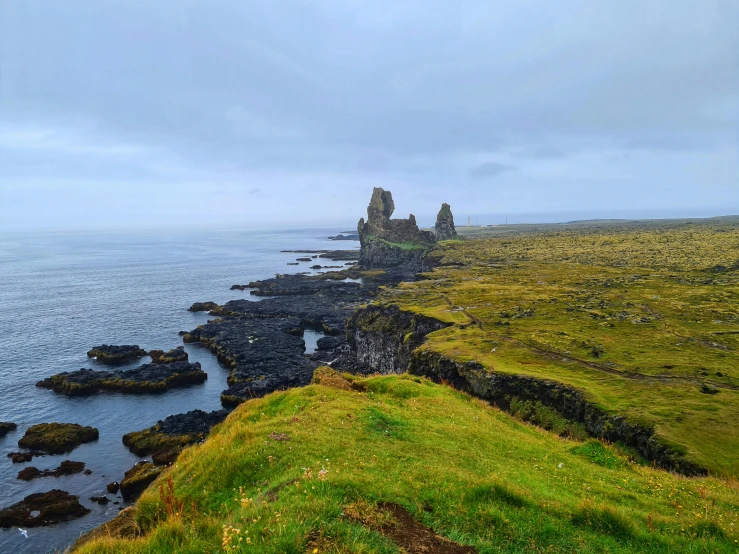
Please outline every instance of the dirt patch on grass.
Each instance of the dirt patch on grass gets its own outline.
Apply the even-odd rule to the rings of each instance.
[[[432,529],[417,522],[407,510],[401,506],[391,503],[384,503],[374,506],[360,501],[345,507],[344,512],[346,516],[365,525],[382,534],[391,540],[404,552],[411,554],[476,554],[476,550],[471,547],[458,544],[436,534]]]

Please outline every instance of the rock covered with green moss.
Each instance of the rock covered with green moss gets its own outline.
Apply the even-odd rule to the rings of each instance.
[[[150,462],[142,461],[137,463],[125,473],[124,478],[120,484],[120,491],[123,497],[129,501],[135,500],[159,475],[164,468],[155,465]]]
[[[123,436],[123,444],[128,447],[130,451],[139,456],[145,456],[152,455],[153,462],[157,465],[165,465],[173,462],[177,457],[184,447],[204,440],[214,425],[223,421],[230,412],[230,410],[223,409],[211,412],[195,410],[182,414],[171,415],[149,428],[142,431],[129,433]]]
[[[137,345],[109,345],[106,344],[97,346],[88,351],[87,356],[95,359],[100,363],[108,365],[116,365],[132,361],[147,355],[147,352]]]
[[[49,454],[60,454],[69,452],[81,444],[96,441],[99,437],[99,433],[96,428],[69,423],[42,423],[30,427],[18,442],[19,446],[35,452]]]
[[[44,493],[37,493],[26,496],[23,500],[0,511],[0,528],[19,527],[29,527],[47,526],[81,517],[91,512],[79,503],[79,497],[72,495],[65,491],[55,489]]]
[[[67,460],[65,460],[55,469],[40,470],[34,466],[29,466],[21,470],[17,475],[17,479],[28,481],[38,478],[45,477],[55,477],[66,476],[81,473],[85,468],[85,463]]]
[[[53,390],[59,393],[71,396],[79,396],[92,394],[101,391],[114,391],[126,393],[159,393],[164,392],[172,388],[181,387],[204,382],[207,378],[207,374],[202,371],[200,363],[190,363],[186,361],[176,361],[168,363],[157,363],[145,364],[137,368],[123,371],[102,371],[84,368],[77,371],[60,373],[38,382],[36,386]],[[177,357],[179,350],[175,349],[166,354],[162,353],[165,358],[170,355]],[[180,354],[187,356],[184,350]]]
[[[450,240],[457,238],[457,235],[454,223],[453,215],[449,204],[443,203],[437,217],[434,230],[434,234],[437,241]]]
[[[148,354],[152,359],[152,363],[159,364],[166,364],[183,361],[188,361],[188,353],[184,351],[184,347],[181,346],[165,352],[162,350],[151,350]]]

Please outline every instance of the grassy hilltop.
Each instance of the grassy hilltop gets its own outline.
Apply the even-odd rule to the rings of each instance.
[[[563,438],[523,423],[481,401],[416,376],[388,376],[356,380],[319,370],[316,384],[244,403],[202,445],[187,448],[178,460],[140,499],[134,513],[127,512],[97,532],[98,538],[79,547],[81,553],[248,552],[271,553],[380,553],[417,552],[426,540],[431,552],[473,552],[457,545],[469,545],[479,552],[735,552],[739,530],[739,490],[736,482],[709,478],[690,479],[629,462],[616,448],[595,441],[581,442]],[[421,524],[412,528],[408,514]]]
[[[590,400],[605,410],[654,427],[661,440],[674,446],[691,460],[717,474],[739,476],[739,227],[733,219],[680,223],[571,226],[563,230],[531,230],[524,233],[442,243],[432,253],[442,264],[423,280],[386,291],[384,301],[455,325],[429,335],[424,347],[456,360],[476,360],[492,371],[533,376],[565,383],[585,392]],[[529,415],[536,407],[518,406]]]

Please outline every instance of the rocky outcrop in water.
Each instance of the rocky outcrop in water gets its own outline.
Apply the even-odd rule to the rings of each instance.
[[[420,230],[416,223],[415,217],[412,213],[408,219],[390,219],[395,207],[391,192],[375,187],[367,211],[367,221],[361,218],[358,224],[358,233],[361,247],[359,262],[361,266],[369,268],[378,267],[390,267],[413,261],[417,261],[435,241],[434,235],[427,231]]]
[[[205,302],[196,302],[191,305],[188,311],[195,312],[199,312],[203,311],[208,312],[220,306],[216,303],[211,301],[207,301]]]
[[[159,475],[164,468],[155,465],[150,462],[142,461],[137,463],[130,469],[126,471],[123,479],[120,484],[120,491],[123,497],[128,501],[132,501],[138,498],[141,494]]]
[[[147,355],[146,351],[142,349],[137,345],[103,345],[95,347],[88,351],[87,356],[95,359],[100,363],[108,365],[116,365],[132,361]]]
[[[11,459],[12,463],[23,463],[31,461],[33,458],[33,452],[11,452],[7,454],[7,457]]]
[[[157,364],[168,364],[188,360],[188,354],[184,351],[184,347],[181,346],[165,352],[161,350],[151,350],[148,354],[152,359],[152,363]]]
[[[31,426],[18,442],[19,446],[37,453],[54,454],[68,453],[81,444],[96,441],[100,437],[97,428],[67,423],[46,423]]]
[[[53,390],[59,393],[71,396],[89,395],[101,391],[113,391],[125,393],[161,393],[173,388],[187,386],[204,382],[207,378],[207,374],[202,371],[200,363],[190,363],[186,361],[180,361],[169,363],[156,363],[144,364],[137,368],[123,371],[102,371],[84,368],[77,371],[60,373],[38,382],[36,386]]]
[[[17,424],[10,422],[0,422],[0,438],[4,437],[7,434],[12,431],[16,430],[17,426]]]
[[[173,462],[185,446],[203,441],[209,433],[212,427],[224,420],[231,411],[223,409],[211,412],[195,410],[186,413],[169,416],[155,425],[142,431],[129,433],[123,436],[123,444],[128,447],[131,452],[139,456],[146,456],[151,455],[155,465],[165,465]]]
[[[451,210],[449,204],[443,203],[437,217],[434,230],[434,234],[437,241],[449,240],[457,238],[457,235]]]
[[[68,460],[64,460],[56,469],[39,470],[38,468],[31,466],[25,468],[18,473],[17,479],[28,481],[38,478],[45,477],[55,477],[66,476],[81,473],[84,469],[86,465],[82,462],[77,462]]]
[[[37,493],[26,496],[23,500],[0,511],[0,528],[19,527],[28,528],[51,525],[81,517],[91,512],[79,503],[79,497],[72,495],[65,491],[55,489],[44,493]]]

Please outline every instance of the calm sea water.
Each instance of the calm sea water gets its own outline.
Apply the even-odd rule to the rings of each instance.
[[[220,303],[237,298],[257,299],[246,292],[228,290],[232,284],[270,277],[277,273],[305,271],[314,263],[286,266],[300,255],[279,252],[284,249],[356,249],[358,242],[330,242],[324,237],[338,233],[338,228],[273,231],[183,231],[0,235],[0,420],[17,422],[20,428],[0,440],[0,507],[5,507],[32,493],[58,488],[76,495],[93,512],[81,519],[52,527],[29,529],[26,540],[16,528],[0,531],[0,552],[59,552],[83,533],[118,514],[119,505],[98,506],[88,498],[105,492],[105,484],[119,479],[138,459],[120,443],[123,434],[150,426],[168,415],[197,409],[220,409],[219,393],[226,387],[227,372],[206,349],[186,344],[191,361],[199,361],[209,377],[204,384],[159,395],[138,396],[107,393],[72,399],[34,386],[38,380],[58,372],[98,366],[86,357],[86,351],[98,344],[137,344],[146,349],[169,349],[182,344],[177,332],[194,328],[208,319],[207,314],[186,312],[192,302],[210,300]],[[28,464],[12,464],[5,454],[14,450],[25,429],[32,424],[57,421],[92,425],[101,431],[98,442],[82,445],[67,455],[38,457]],[[56,478],[48,477],[26,482],[15,479],[19,470],[30,464],[42,469],[54,468],[64,459],[84,461],[93,474]],[[306,336],[307,350],[313,349],[317,335]]]

